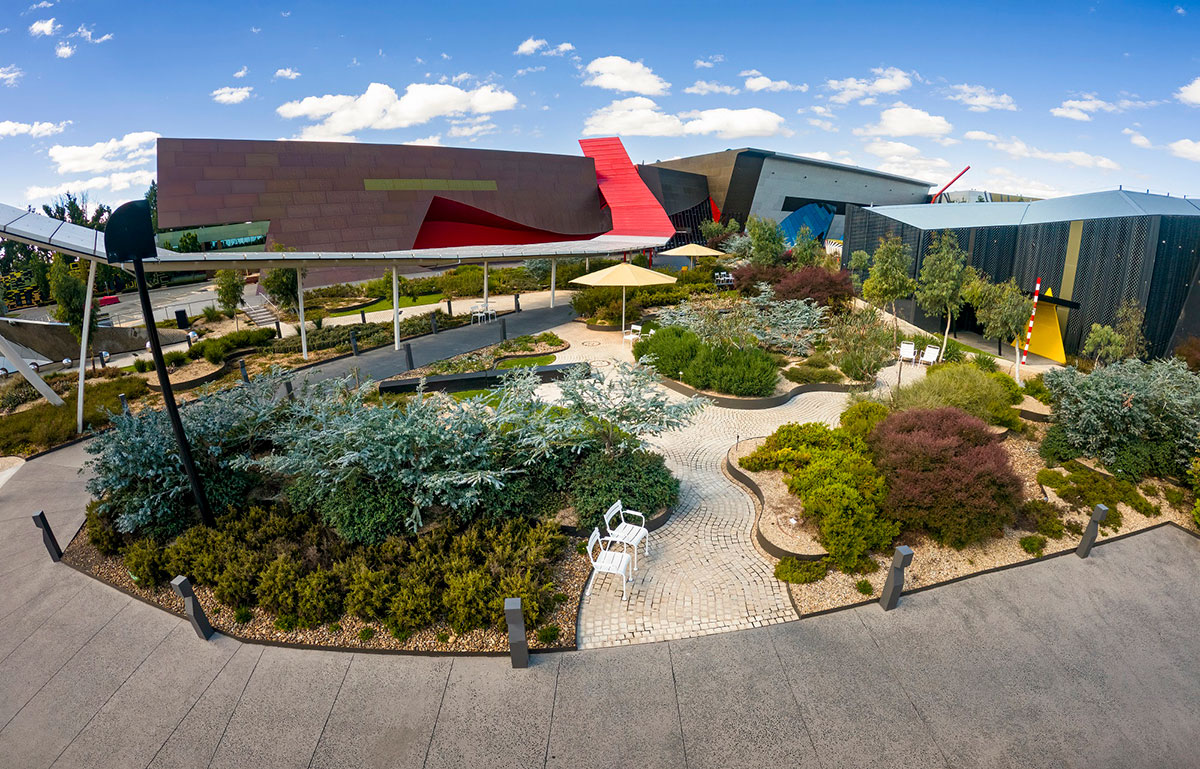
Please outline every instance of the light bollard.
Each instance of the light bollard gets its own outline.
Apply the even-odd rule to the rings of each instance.
[[[886,612],[896,608],[903,589],[904,579],[904,569],[912,563],[913,551],[909,546],[897,546],[895,550],[893,560],[879,601],[880,605]]]
[[[507,330],[506,325],[506,318],[500,318],[501,340],[507,340],[508,338]]]
[[[528,667],[529,655],[521,598],[504,598],[504,611],[507,624],[511,663],[514,669]]]
[[[357,339],[356,330],[352,329],[349,336],[350,343],[354,357],[359,355],[359,351],[357,343]]]
[[[430,314],[431,328],[433,335],[438,333],[437,319],[436,312]]]
[[[239,366],[241,378],[243,382],[248,384],[250,382],[246,366],[244,359],[239,359]]]
[[[415,368],[414,363],[411,343],[405,342],[403,346],[405,355],[406,366],[406,370],[411,370]]]
[[[57,562],[61,561],[62,551],[56,539],[43,511],[39,511],[38,513],[32,516],[34,523],[42,532],[42,536],[44,544],[53,562]]]
[[[1109,510],[1108,507],[1102,504],[1097,504],[1089,521],[1083,535],[1080,543],[1077,548],[1076,553],[1080,558],[1087,558],[1097,538],[1099,525],[1106,519]]]
[[[519,299],[519,294],[514,294],[514,312],[518,313],[522,312]]]
[[[192,589],[190,582],[186,576],[179,575],[170,582],[174,591],[184,602],[185,613],[199,638],[206,641],[213,635],[214,631],[197,599]]]

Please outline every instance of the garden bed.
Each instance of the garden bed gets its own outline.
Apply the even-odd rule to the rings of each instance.
[[[769,409],[783,405],[798,395],[810,392],[837,392],[848,393],[871,389],[874,383],[815,383],[792,386],[788,388],[783,387],[787,382],[781,379],[776,386],[776,395],[764,397],[746,397],[726,395],[709,391],[697,390],[679,381],[661,377],[660,382],[667,388],[689,397],[698,396],[706,398],[719,407],[734,409],[753,410]]]
[[[495,369],[500,362],[506,360],[557,354],[568,349],[571,345],[550,332],[535,336],[523,336],[508,340],[467,353],[442,360],[404,372],[405,379],[451,374],[471,373]]]
[[[337,622],[310,629],[298,627],[288,632],[275,626],[276,617],[260,607],[250,608],[251,619],[238,623],[234,610],[217,600],[211,587],[200,585],[193,589],[213,628],[224,634],[245,642],[292,646],[333,648],[342,650],[432,654],[443,653],[477,654],[488,653],[508,653],[507,633],[492,627],[473,630],[457,636],[444,622],[414,632],[403,641],[394,636],[383,623],[346,615]],[[63,552],[63,562],[81,572],[145,602],[184,617],[182,601],[167,584],[148,590],[140,587],[127,570],[120,556],[103,556],[88,539],[85,528],[81,528]],[[590,561],[576,550],[576,542],[571,542],[555,565],[552,578],[555,590],[567,598],[557,603],[541,624],[560,628],[559,638],[552,642],[543,642],[534,628],[527,629],[527,642],[531,650],[569,650],[575,648],[575,624],[583,591],[591,572]]]

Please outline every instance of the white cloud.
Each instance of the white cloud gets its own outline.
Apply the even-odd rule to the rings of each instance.
[[[30,5],[26,11],[26,13],[36,10],[45,9],[53,7],[56,4],[50,0],[40,0],[42,1]]]
[[[56,23],[55,18],[36,21],[30,25],[28,29],[31,36],[52,36],[58,33],[61,29],[61,25]]]
[[[0,122],[0,138],[22,135],[27,135],[36,138],[62,133],[72,121],[63,121],[58,123],[44,122],[24,123],[5,120]]]
[[[1178,157],[1196,162],[1200,162],[1200,141],[1195,141],[1186,139],[1182,139],[1166,145],[1172,154]]]
[[[90,28],[83,24],[81,24],[74,33],[69,36],[74,37],[78,37],[90,43],[97,44],[103,43],[112,40],[113,36],[110,32],[98,37],[94,36],[94,25]]]
[[[417,146],[441,146],[441,135],[432,135],[424,137],[401,143],[408,145]]]
[[[304,127],[297,138],[319,140],[334,137],[347,138],[352,132],[364,129],[386,130],[420,125],[438,117],[451,117],[469,114],[483,115],[515,108],[518,103],[517,96],[489,83],[470,90],[447,84],[415,83],[408,85],[402,98],[391,86],[372,82],[363,94],[311,96],[283,104],[275,110],[282,118],[303,118],[320,122]]]
[[[703,68],[712,68],[715,66],[713,62],[701,59],[695,59],[694,62],[694,68],[698,69]]]
[[[878,170],[905,176],[936,179],[946,175],[951,167],[947,160],[940,158],[923,156],[918,148],[903,142],[876,139],[864,146],[865,151],[881,159]]]
[[[550,56],[561,56],[571,51],[575,50],[575,46],[568,42],[563,42],[552,48],[543,52],[543,55]]]
[[[249,29],[252,33],[253,34],[258,34],[261,32],[261,28],[253,26]]]
[[[20,68],[15,65],[8,65],[10,66],[0,67],[0,82],[6,86],[11,87],[15,86],[24,73]]]
[[[155,143],[160,134],[149,131],[129,133],[119,139],[115,138],[94,144],[73,146],[55,145],[48,150],[49,157],[56,165],[56,170],[59,174],[80,173],[99,174],[133,168],[148,161],[155,156]]]
[[[734,95],[740,93],[739,89],[733,86],[721,84],[713,81],[696,80],[693,85],[684,89],[684,93],[699,95],[704,95],[717,93],[730,95]]]
[[[649,96],[666,94],[671,84],[657,75],[640,61],[634,62],[619,56],[605,56],[593,60],[584,68],[588,75],[583,84],[616,91],[635,93]]]
[[[1084,94],[1080,98],[1064,100],[1060,106],[1050,110],[1051,114],[1057,117],[1080,121],[1090,121],[1093,114],[1099,111],[1114,112],[1118,109],[1116,105],[1099,98],[1094,94]]]
[[[243,65],[237,72],[233,73],[232,77],[239,79],[245,77],[248,72],[248,66]]]
[[[844,150],[839,150],[835,156],[825,151],[819,151],[799,153],[801,157],[806,157],[829,162],[836,162],[851,165],[856,165],[850,153]]]
[[[1153,146],[1149,139],[1139,132],[1130,128],[1126,128],[1122,130],[1122,134],[1129,136],[1131,144],[1143,148],[1152,148]]]
[[[452,125],[448,132],[451,137],[477,137],[495,133],[498,131],[498,126],[492,122],[488,122],[485,115],[481,121],[467,121],[457,122]]]
[[[212,91],[210,95],[215,102],[222,104],[238,104],[248,99],[252,95],[253,87],[237,87],[225,86]]]
[[[1015,158],[1043,160],[1086,168],[1097,168],[1107,170],[1120,170],[1119,164],[1105,156],[1089,154],[1080,150],[1061,152],[1054,152],[1032,147],[1015,137],[1005,140],[997,136],[980,131],[972,131],[965,134],[965,138],[987,142],[992,149],[1003,152]]]
[[[974,187],[1002,193],[1017,194],[1040,198],[1051,198],[1072,194],[1068,191],[1037,179],[1017,175],[1005,167],[995,167],[988,169],[989,176],[972,177],[971,183]]]
[[[836,104],[847,104],[852,101],[863,100],[877,95],[898,93],[913,85],[909,74],[895,67],[873,68],[872,73],[877,77],[868,79],[848,78],[841,80],[832,79],[826,81],[826,87],[834,92],[829,101]]]
[[[1191,83],[1181,87],[1175,94],[1175,98],[1182,103],[1193,106],[1200,106],[1200,77],[1196,77]]]
[[[830,120],[815,118],[808,118],[807,120],[808,124],[828,132],[834,132],[838,131],[833,122]]]
[[[671,136],[714,135],[725,139],[754,136],[790,135],[782,116],[761,108],[696,110],[674,114],[664,113],[654,100],[644,97],[632,97],[614,101],[607,106],[596,110],[587,118],[584,128],[584,135]]]
[[[518,77],[533,73],[545,71],[546,68],[543,64],[538,66],[535,66],[518,69],[514,75]]]
[[[948,135],[952,130],[952,125],[944,117],[933,115],[918,108],[910,107],[902,102],[897,102],[894,106],[881,112],[879,123],[854,130],[855,135],[901,137],[909,136],[940,137]]]
[[[785,80],[773,80],[755,69],[741,71],[738,76],[746,78],[744,84],[747,90],[752,92],[767,91],[796,91],[805,92],[809,89],[807,84],[794,85]]]
[[[291,11],[284,11],[279,15],[284,18],[290,17],[291,13]]]
[[[531,55],[548,46],[547,40],[539,38],[529,37],[519,45],[513,53],[516,55]]]
[[[302,76],[300,72],[289,67],[277,69],[273,78],[280,79],[294,80]]]
[[[55,54],[57,58],[65,59],[71,57],[75,52],[75,48],[69,43],[65,41],[60,41],[55,48]]]
[[[981,85],[957,84],[950,87],[951,93],[947,98],[961,103],[967,106],[970,112],[986,112],[990,110],[1001,110],[1014,111],[1018,108],[1010,95],[1003,93],[997,93],[992,89]]]
[[[444,52],[443,52],[439,56],[445,61],[449,61],[452,57],[448,54]]]
[[[47,186],[30,186],[25,191],[26,200],[33,201],[54,197],[69,192],[79,193],[105,189],[115,192],[131,188],[138,189],[148,186],[155,176],[155,172],[151,170],[122,172],[65,182],[57,185]]]
[[[1181,6],[1177,5],[1173,8],[1175,13],[1181,16],[1186,16],[1188,11]]]

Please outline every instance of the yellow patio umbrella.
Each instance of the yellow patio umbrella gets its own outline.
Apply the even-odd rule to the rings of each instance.
[[[697,244],[685,244],[685,245],[661,252],[657,255],[683,256],[688,257],[693,265],[696,258],[708,256],[725,256],[724,252],[709,248],[705,246]]]
[[[625,310],[626,288],[676,283],[676,278],[628,263],[621,263],[582,276],[569,282],[590,286],[622,286],[622,307],[621,330],[625,331]]]

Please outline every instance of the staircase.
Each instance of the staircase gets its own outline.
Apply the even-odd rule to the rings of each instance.
[[[246,314],[255,326],[274,326],[278,317],[274,314],[269,305],[263,303],[262,305],[248,306],[244,309]]]

